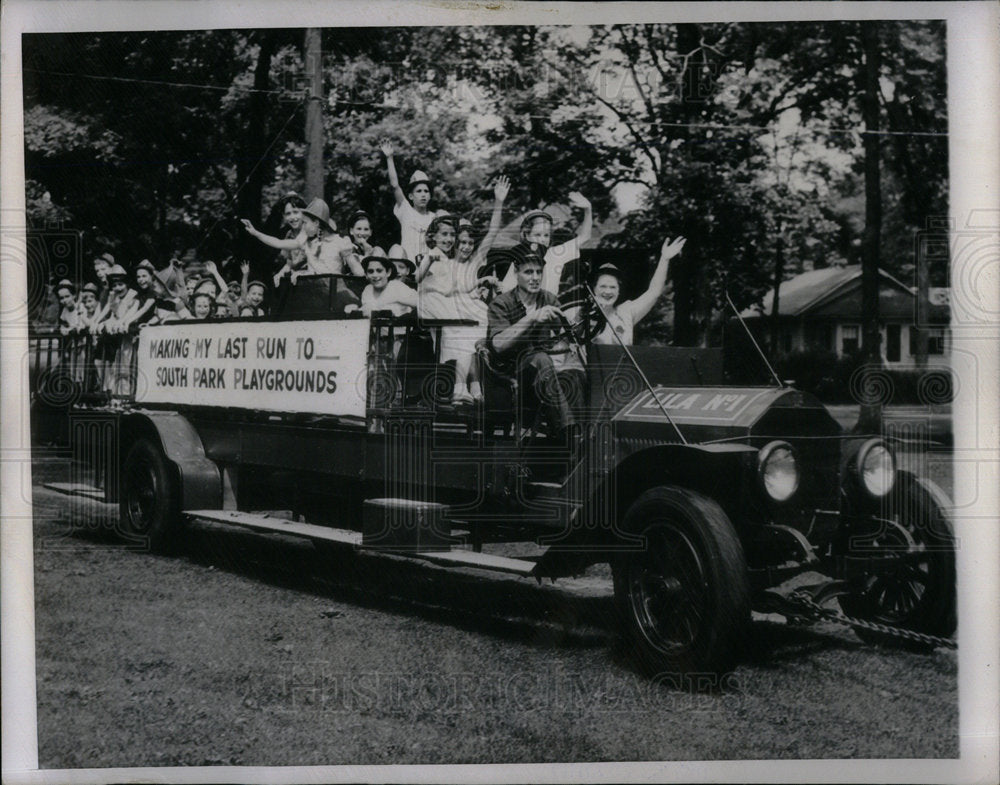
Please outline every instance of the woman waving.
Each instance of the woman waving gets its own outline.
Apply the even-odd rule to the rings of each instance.
[[[596,271],[593,289],[597,302],[607,320],[604,330],[594,339],[593,343],[617,345],[619,340],[627,346],[633,343],[634,326],[648,314],[664,291],[670,259],[681,252],[686,240],[679,237],[672,241],[668,237],[663,243],[659,261],[646,291],[637,298],[619,303],[621,291],[621,272],[614,264],[604,264]],[[617,340],[611,331],[618,334]]]

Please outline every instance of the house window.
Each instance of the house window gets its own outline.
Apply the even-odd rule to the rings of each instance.
[[[809,347],[826,351],[830,351],[834,344],[832,326],[826,323],[818,323],[808,322],[806,325],[806,340]]]
[[[946,328],[925,328],[927,339],[927,351],[928,355],[945,355],[946,333]],[[918,338],[918,327],[910,327],[910,338],[911,354],[916,355]]]
[[[944,328],[929,328],[927,331],[927,337],[928,355],[941,355],[945,354],[945,343],[946,337]]]
[[[857,352],[860,345],[860,326],[856,325],[841,325],[841,355],[849,355]]]
[[[899,362],[901,359],[901,326],[898,324],[886,324],[886,362]]]

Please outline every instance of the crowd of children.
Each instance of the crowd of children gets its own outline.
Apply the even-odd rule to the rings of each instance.
[[[106,252],[94,260],[95,281],[78,289],[67,279],[53,287],[58,306],[58,328],[65,335],[90,335],[97,346],[106,337],[135,332],[134,327],[185,319],[203,320],[224,317],[266,317],[273,292],[307,275],[364,276],[367,280],[359,302],[346,305],[345,314],[387,311],[398,317],[414,313],[422,319],[465,323],[442,326],[439,351],[441,362],[455,361],[454,403],[470,403],[483,397],[474,356],[476,344],[487,336],[487,304],[497,293],[510,291],[514,285],[514,264],[501,283],[486,260],[500,229],[503,205],[512,184],[503,175],[495,181],[493,211],[485,232],[466,218],[431,209],[432,183],[425,173],[414,170],[404,191],[397,174],[392,142],[380,143],[395,201],[393,212],[399,224],[399,240],[386,251],[374,241],[370,215],[359,209],[346,222],[347,235],[340,235],[326,202],[318,197],[308,203],[292,192],[276,204],[263,232],[243,218],[245,232],[276,252],[273,268],[250,278],[250,262],[225,266],[229,272],[238,267],[242,276],[225,279],[214,262],[196,262],[189,257],[172,259],[162,271],[144,259],[129,273]],[[543,258],[542,289],[557,295],[567,284],[566,273],[591,235],[592,215],[590,201],[574,191],[568,200],[584,214],[574,238],[552,247],[552,216],[541,210],[530,211],[522,220],[519,241],[510,253],[528,253]],[[650,291],[637,301],[616,306],[620,277],[616,270],[603,270],[596,283],[600,305],[613,324],[599,340],[613,340],[611,329],[631,343],[631,329],[662,293],[666,260],[680,250],[677,244],[665,249]],[[109,360],[108,351],[96,351],[99,358]]]

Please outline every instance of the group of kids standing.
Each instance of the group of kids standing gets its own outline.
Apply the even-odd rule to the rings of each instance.
[[[591,203],[579,193],[571,193],[568,200],[584,214],[573,239],[551,247],[553,220],[548,213],[534,209],[522,219],[519,243],[511,251],[512,263],[503,281],[492,274],[486,258],[501,228],[502,208],[511,186],[503,175],[495,181],[493,210],[485,234],[477,242],[477,228],[467,218],[429,209],[433,184],[423,172],[414,170],[404,191],[396,171],[392,142],[381,142],[395,201],[394,214],[400,224],[400,241],[386,251],[373,243],[371,218],[360,209],[349,217],[346,237],[339,234],[326,203],[318,197],[307,204],[298,194],[287,194],[276,207],[282,219],[283,237],[258,231],[248,219],[241,220],[246,231],[262,243],[280,252],[271,283],[276,289],[286,277],[291,285],[302,275],[362,275],[368,280],[359,300],[346,305],[345,314],[358,311],[364,315],[387,311],[398,317],[415,312],[423,319],[463,320],[467,324],[442,327],[440,362],[455,361],[454,403],[470,403],[483,398],[474,356],[476,342],[487,337],[490,319],[488,304],[497,292],[513,292],[533,313],[535,293],[519,286],[518,270],[525,260],[540,263],[540,290],[557,295],[567,265],[580,257],[579,248],[591,238],[592,223]],[[60,281],[56,288],[61,309],[59,321],[62,334],[90,332],[93,336],[127,333],[133,326],[191,318],[266,316],[267,285],[262,279],[249,280],[250,263],[241,263],[242,280],[224,281],[213,261],[205,263],[202,276],[185,275],[184,264],[176,258],[161,272],[145,259],[133,270],[133,287],[125,270],[107,253],[93,262],[99,284],[89,283],[78,294],[70,281]],[[682,249],[684,240],[666,241],[648,290],[635,300],[619,303],[622,275],[614,265],[602,265],[592,279],[593,291],[608,323],[595,342],[631,344],[634,325],[650,311],[664,289],[668,260]]]

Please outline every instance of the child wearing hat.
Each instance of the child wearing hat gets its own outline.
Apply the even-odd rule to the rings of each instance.
[[[101,308],[106,305],[110,291],[110,286],[107,279],[108,272],[115,262],[113,255],[105,251],[93,260],[93,267],[95,275],[97,279],[98,293],[97,297]]]
[[[345,263],[342,253],[353,249],[351,242],[337,233],[336,225],[331,221],[329,207],[323,199],[315,198],[302,211],[302,232],[293,239],[282,240],[262,233],[255,229],[249,220],[241,219],[245,229],[253,236],[265,244],[278,249],[303,249],[306,261],[303,268],[293,269],[287,262],[275,276],[274,281],[276,287],[286,273],[290,279],[293,284],[300,274],[343,274]],[[348,259],[346,263],[352,274],[361,276],[364,272],[354,259]]]
[[[388,258],[395,266],[398,278],[404,284],[412,289],[416,290],[417,284],[415,279],[416,269],[416,264],[408,258],[401,245],[395,244],[389,249]]]
[[[384,139],[379,146],[386,158],[388,175],[395,199],[394,213],[400,224],[401,235],[400,244],[409,259],[416,261],[418,255],[426,252],[428,248],[425,239],[426,233],[432,220],[440,215],[445,215],[443,211],[430,211],[428,207],[432,194],[430,181],[426,174],[419,170],[414,171],[408,182],[408,194],[404,193],[400,185],[394,162],[394,146],[388,139]]]
[[[591,203],[580,192],[570,192],[568,199],[572,205],[584,211],[584,216],[574,237],[566,243],[550,247],[553,220],[550,214],[541,210],[532,210],[522,219],[520,237],[521,241],[543,256],[544,263],[542,283],[542,289],[559,295],[564,268],[580,256],[579,247],[590,240],[593,224]],[[516,274],[513,265],[508,271],[501,285],[501,291],[506,292],[516,287]]]
[[[81,290],[79,301],[80,306],[83,310],[82,317],[85,322],[85,326],[90,329],[95,323],[95,318],[99,309],[99,303],[98,299],[99,291],[98,285],[92,282],[88,282]]]
[[[60,333],[65,336],[79,333],[84,327],[82,320],[82,309],[78,307],[76,296],[76,289],[73,283],[67,279],[61,279],[56,286],[56,292],[60,308],[58,323]]]
[[[246,294],[241,308],[239,314],[242,317],[261,317],[267,315],[267,311],[263,304],[266,293],[266,287],[263,282],[254,280],[248,283],[246,287]]]
[[[646,291],[636,299],[619,302],[621,291],[621,271],[613,264],[604,264],[596,271],[593,283],[594,296],[607,321],[603,331],[594,339],[594,343],[614,345],[632,345],[634,326],[648,314],[664,291],[670,259],[680,253],[686,241],[682,236],[672,241],[669,237],[663,241],[659,261]]]
[[[110,287],[108,302],[99,317],[98,329],[107,336],[107,348],[109,360],[105,367],[104,389],[113,395],[124,396],[131,393],[131,366],[134,353],[133,341],[127,333],[132,323],[131,318],[139,309],[138,293],[128,285],[128,275],[122,266],[115,264],[108,270],[107,277]]]

